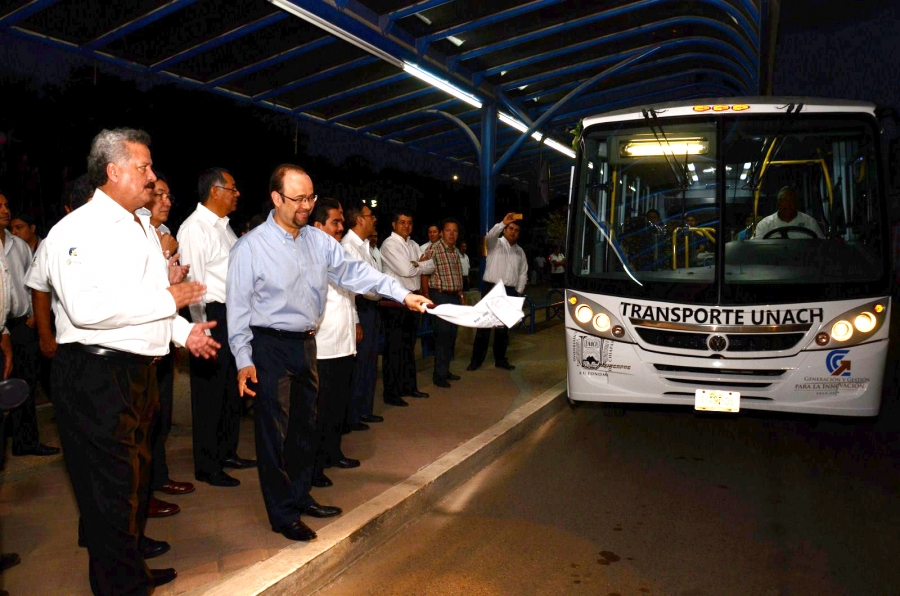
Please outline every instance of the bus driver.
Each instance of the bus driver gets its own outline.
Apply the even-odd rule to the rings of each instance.
[[[759,221],[753,239],[765,239],[768,233],[772,237],[781,238],[824,238],[824,235],[815,219],[799,210],[799,195],[792,187],[784,186],[777,195],[777,211]],[[773,233],[777,228],[805,228],[808,232],[801,230],[793,230]]]

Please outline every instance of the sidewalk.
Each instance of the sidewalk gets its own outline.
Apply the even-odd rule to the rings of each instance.
[[[509,358],[518,368],[511,372],[494,368],[490,355],[485,365],[477,372],[466,372],[474,331],[461,328],[452,370],[463,377],[447,391],[431,385],[432,358],[418,360],[419,388],[431,394],[430,399],[409,399],[410,408],[399,408],[382,404],[380,381],[376,393],[376,413],[385,416],[385,422],[344,436],[343,449],[348,456],[362,460],[362,467],[351,470],[329,469],[328,474],[335,486],[312,491],[319,503],[341,506],[345,515],[327,520],[303,518],[322,537],[310,543],[293,543],[269,528],[255,470],[233,471],[243,484],[236,488],[216,488],[200,482],[193,494],[165,499],[179,504],[183,510],[175,517],[148,520],[147,536],[172,543],[172,551],[150,562],[153,568],[176,567],[180,577],[155,592],[158,596],[201,592],[240,571],[289,551],[323,549],[326,527],[346,519],[398,485],[406,483],[417,472],[503,419],[522,406],[565,380],[564,329],[559,322],[538,326],[534,336],[517,330],[511,334]],[[76,546],[77,510],[61,458],[7,457],[7,467],[0,475],[0,552],[19,552],[23,562],[0,576],[0,586],[14,595],[89,595],[86,552]],[[176,424],[166,444],[172,478],[193,481],[190,428]],[[242,420],[240,455],[254,458],[252,420]],[[58,445],[54,423],[49,420],[52,408],[42,409],[42,441]],[[175,391],[186,391],[187,383],[178,383]],[[261,564],[259,574],[273,566]],[[365,532],[352,540],[365,540]]]

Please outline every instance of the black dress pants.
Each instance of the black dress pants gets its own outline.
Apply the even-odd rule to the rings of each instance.
[[[383,307],[382,314],[386,342],[383,357],[383,397],[387,400],[418,392],[414,350],[416,335],[419,324],[419,315],[405,307]]]
[[[221,473],[223,460],[236,454],[239,437],[241,402],[237,387],[236,366],[229,346],[226,311],[225,305],[220,303],[207,303],[206,308],[207,320],[217,322],[216,326],[210,330],[213,338],[222,345],[215,358],[207,360],[191,356],[190,363],[193,450],[195,475]]]
[[[173,409],[174,355],[174,346],[170,345],[170,352],[159,361],[156,367],[156,373],[159,397],[159,413],[151,431],[151,451],[152,457],[150,473],[150,491],[159,490],[169,479],[169,472],[166,455],[165,442],[171,430]]]
[[[88,354],[63,343],[56,352],[52,374],[56,416],[66,464],[83,524],[83,538],[89,553],[89,578],[94,595],[146,595],[151,591],[152,579],[138,547],[144,529],[150,460],[149,434],[158,406],[158,398],[155,365],[140,364]]]
[[[450,363],[454,357],[456,339],[458,330],[458,326],[434,315],[432,321],[434,332],[435,353],[433,377],[434,382],[446,382],[448,377]],[[448,304],[460,304],[461,300],[457,292],[449,293],[433,290],[430,296],[435,305]]]
[[[360,417],[372,415],[377,375],[377,369],[378,349],[380,337],[380,317],[376,303],[369,301],[363,297],[357,297],[357,311],[363,331],[363,340],[357,344],[357,362],[354,368],[350,402],[347,412],[346,423],[351,424],[360,422]]]
[[[10,412],[9,417],[12,431],[13,451],[33,449],[39,445],[39,432],[36,413],[35,390],[39,375],[40,350],[38,336],[35,328],[29,327],[26,323],[26,316],[8,320],[7,324],[13,349],[13,365],[12,378],[21,378],[29,384],[30,390],[27,400],[20,406]]]
[[[250,388],[256,391],[254,406],[256,451],[260,484],[271,526],[276,532],[296,521],[303,510],[314,502],[310,494],[317,441],[316,426],[316,404],[318,389],[318,378],[316,362],[316,345],[314,339],[290,339],[269,336],[255,331],[251,342],[253,363],[256,368],[258,383]],[[290,391],[279,391],[280,382],[287,377]]]
[[[344,457],[341,447],[342,429],[351,396],[353,372],[356,365],[356,357],[351,355],[337,358],[319,359],[317,365],[319,382],[317,404],[317,426],[319,441],[315,463],[315,473],[319,473],[332,463]]]
[[[483,363],[486,357],[490,340],[491,328],[479,328],[476,332],[471,359],[471,364],[479,366]],[[502,326],[494,328],[495,333],[493,347],[493,354],[495,363],[502,363],[507,362],[506,354],[509,342],[509,331],[507,327]],[[514,287],[504,286],[508,296],[517,296],[518,294]]]

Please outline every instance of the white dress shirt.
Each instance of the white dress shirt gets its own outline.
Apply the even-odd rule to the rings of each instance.
[[[16,318],[31,315],[32,311],[30,292],[25,284],[26,276],[32,261],[31,249],[25,241],[10,233],[6,230],[2,230],[5,239],[3,249],[8,265],[11,281],[7,291],[9,295],[9,318]]]
[[[493,227],[486,235],[486,241],[488,252],[484,277],[484,282],[495,283],[501,283],[505,286],[515,287],[518,293],[522,294],[526,286],[528,268],[526,255],[523,250],[518,244],[512,245],[501,235],[506,226],[501,222]]]
[[[421,286],[421,275],[434,273],[434,265],[432,260],[418,261],[422,254],[420,246],[410,239],[405,240],[399,234],[394,232],[382,243],[381,252],[385,274],[396,279],[407,289],[413,291],[419,291]]]
[[[57,340],[60,344],[73,343],[97,345],[142,355],[161,356],[168,353],[170,340],[183,347],[193,325],[177,315],[175,300],[168,291],[167,269],[158,238],[147,217],[139,217],[139,224],[135,222],[135,216],[123,208],[101,190],[96,189],[92,201],[63,218],[51,231],[44,241],[50,283],[60,301],[56,310]]]
[[[135,211],[136,215],[140,216],[144,215],[151,218],[152,212],[145,207],[141,207]],[[161,223],[158,227],[157,225],[156,228],[162,235],[169,234],[171,235],[171,231],[165,224]]]
[[[0,250],[0,334],[8,334],[6,327],[6,321],[8,316],[10,304],[10,294],[9,289],[12,282],[8,263],[4,254]]]
[[[462,274],[463,278],[467,278],[469,276],[470,268],[470,262],[469,258],[467,254],[463,254],[457,250],[457,254],[459,255],[460,263],[462,270]]]
[[[429,240],[419,245],[421,250],[424,255],[425,250],[426,251],[431,247],[433,243]]]
[[[334,282],[329,280],[325,306],[315,336],[317,352],[317,359],[330,359],[354,355],[356,354],[356,325],[359,321],[354,302],[354,294],[337,286]]]
[[[370,246],[371,253],[377,265],[377,270],[384,273],[384,267],[383,260],[380,249],[376,246]]]
[[[237,237],[228,224],[230,218],[218,216],[202,204],[198,204],[196,209],[184,222],[179,230],[177,238],[179,243],[180,263],[184,265],[191,265],[187,280],[205,284],[207,288],[206,293],[201,302],[190,306],[191,319],[195,322],[206,322],[206,303],[213,302],[226,303],[226,282],[228,267],[229,251],[237,241]]]
[[[816,234],[817,238],[824,238],[824,235],[815,219],[804,213],[798,211],[796,216],[791,222],[786,222],[781,219],[776,212],[760,220],[757,225],[755,234],[752,239],[763,239],[766,234],[772,230],[784,227],[800,227],[808,229]],[[811,236],[803,232],[789,231],[787,233],[788,238],[794,239],[811,238]],[[780,234],[774,234],[772,238],[781,238]]]
[[[378,271],[381,271],[370,250],[368,239],[362,239],[351,229],[345,233],[340,243],[348,257],[363,261]],[[374,291],[364,294],[365,298],[374,301],[379,301],[382,297]]]

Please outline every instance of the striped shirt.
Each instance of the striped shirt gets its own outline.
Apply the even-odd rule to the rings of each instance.
[[[440,241],[431,245],[425,253],[427,258],[434,261],[435,272],[429,277],[429,288],[446,292],[457,292],[463,290],[462,275],[462,268],[456,247],[449,247],[442,239]]]

